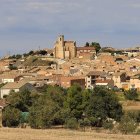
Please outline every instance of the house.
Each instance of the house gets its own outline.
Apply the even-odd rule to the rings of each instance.
[[[0,91],[0,96],[2,99],[5,95],[9,95],[11,91],[17,92],[22,91],[26,89],[30,90],[31,91],[36,91],[34,87],[30,84],[24,81],[18,81],[20,82],[16,82],[8,83],[1,88]]]
[[[122,53],[127,54],[128,57],[134,57],[138,56],[139,52],[140,52],[139,49],[126,49],[128,50],[124,50],[124,52]]]
[[[39,76],[25,78],[22,80],[25,81],[31,84],[36,87],[41,87],[45,84],[48,84],[48,80],[47,76],[42,75],[37,75]]]
[[[130,80],[129,84],[130,83],[129,89],[138,89],[136,90],[140,91],[140,76],[138,75],[136,76],[132,76],[131,75]]]
[[[111,79],[107,79],[109,80],[97,80],[95,84],[97,86],[104,86],[104,87],[112,89],[114,86],[114,81]]]
[[[97,79],[98,80],[103,80],[103,81],[107,79],[108,78],[108,74],[106,72],[100,71],[92,71],[88,73],[85,79],[86,84],[86,88],[91,89],[95,88],[93,87],[96,86]]]
[[[122,88],[122,84],[120,83],[125,82],[126,82],[126,73],[118,72],[117,72],[113,74],[113,77],[114,85],[118,87],[118,88]]]
[[[68,88],[75,84],[75,83],[79,84],[82,88],[85,88],[85,78],[84,77],[70,76],[60,76],[58,79],[58,83],[57,84],[62,87],[64,88]]]
[[[117,57],[115,61],[117,64],[121,64],[125,61],[121,58],[119,57],[118,58]]]
[[[94,47],[89,47],[85,46],[87,47],[79,47],[75,48],[77,49],[77,56],[78,58],[89,59],[93,59],[95,57],[96,53],[96,51]]]
[[[0,81],[3,83],[16,82],[20,80],[21,76],[20,76],[16,74],[12,74],[8,73],[10,74],[1,74],[0,77],[1,80]]]

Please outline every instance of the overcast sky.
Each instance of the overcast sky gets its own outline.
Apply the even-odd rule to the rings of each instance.
[[[4,55],[9,52],[14,53],[22,52],[26,52],[32,49],[37,49],[40,45],[40,48],[49,48],[53,47],[53,45],[58,35],[63,34],[65,35],[65,40],[72,40],[76,41],[78,46],[83,46],[87,41],[90,42],[95,41],[100,43],[103,47],[108,46],[119,48],[131,47],[136,46],[140,46],[140,0],[0,0],[0,55]]]

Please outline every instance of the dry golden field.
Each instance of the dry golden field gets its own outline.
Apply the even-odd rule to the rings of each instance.
[[[125,101],[122,105],[124,110],[132,110],[130,111],[135,110],[133,111],[137,110],[140,110],[140,102],[132,101]]]
[[[140,136],[136,135],[129,135],[113,134],[109,134],[93,132],[86,132],[74,131],[63,129],[54,129],[40,130],[36,130],[28,128],[24,129],[18,128],[0,128],[0,140],[140,140]]]

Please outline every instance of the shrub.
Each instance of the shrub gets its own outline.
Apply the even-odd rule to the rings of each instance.
[[[89,119],[87,118],[83,118],[85,119],[81,119],[78,121],[81,128],[83,128],[85,132],[85,129],[87,126],[90,126],[90,122],[91,123]]]
[[[73,129],[78,129],[78,123],[76,118],[69,118],[66,122],[66,128]]]
[[[127,114],[125,114],[121,119],[120,123],[119,124],[119,130],[124,134],[132,133],[135,132],[136,128],[137,128],[137,124],[134,119],[133,119]]]
[[[138,98],[138,94],[136,90],[135,89],[131,89],[131,90],[126,91],[125,90],[124,95],[127,100],[137,100]]]
[[[11,127],[15,127],[19,125],[20,123],[20,119],[21,111],[15,108],[9,106],[7,107],[3,110],[3,114],[2,119],[3,126]]]
[[[105,129],[112,130],[114,128],[113,121],[114,120],[107,120],[103,121],[103,128]]]
[[[88,118],[90,119],[91,126],[94,127],[101,127],[102,125],[102,120],[99,118],[93,117]]]
[[[127,114],[138,123],[140,122],[140,111],[138,110],[134,111],[128,111]]]

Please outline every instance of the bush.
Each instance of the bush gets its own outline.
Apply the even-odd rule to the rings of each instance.
[[[9,107],[7,107],[3,110],[3,114],[2,119],[3,126],[11,127],[15,127],[19,125],[20,123],[20,119],[21,111],[18,109],[8,106]]]
[[[121,119],[120,123],[119,124],[119,130],[124,134],[132,133],[135,132],[136,129],[138,124],[137,124],[135,120],[131,118],[128,114],[125,114]]]
[[[78,123],[76,118],[69,118],[66,122],[66,128],[73,129],[78,129]]]
[[[103,128],[105,129],[112,130],[114,128],[113,121],[114,120],[107,120],[103,121]]]
[[[102,125],[102,120],[99,118],[94,117],[90,117],[89,119],[92,127],[101,127]]]
[[[84,129],[85,132],[85,128],[88,126],[90,126],[90,122],[91,123],[89,119],[87,118],[83,118],[85,119],[80,119],[79,122],[80,127]]]
[[[124,95],[127,100],[137,100],[138,98],[138,94],[136,90],[135,89],[131,89],[131,90],[126,91],[125,90]]]
[[[138,123],[140,123],[140,111],[138,110],[134,111],[128,111],[127,114]]]

